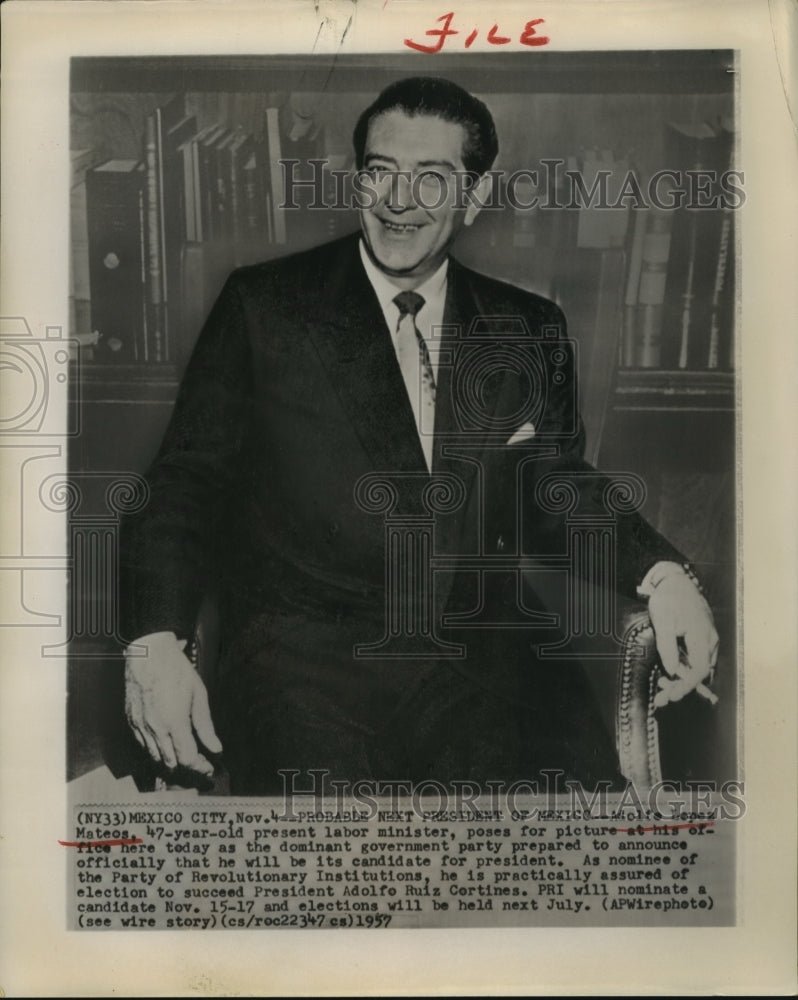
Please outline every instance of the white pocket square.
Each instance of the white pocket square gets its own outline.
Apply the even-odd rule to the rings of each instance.
[[[536,433],[534,425],[530,422],[526,422],[511,436],[507,442],[507,445],[513,445],[530,439],[534,437]]]

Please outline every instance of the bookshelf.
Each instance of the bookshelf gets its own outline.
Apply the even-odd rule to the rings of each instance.
[[[268,109],[278,112],[283,156],[306,158],[314,154],[333,159],[339,167],[351,166],[350,134],[357,114],[378,89],[395,77],[416,72],[437,72],[474,89],[492,103],[502,141],[498,168],[508,172],[560,157],[564,166],[582,168],[609,149],[641,175],[649,175],[664,161],[666,122],[685,119],[716,120],[731,113],[732,58],[728,52],[625,53],[552,53],[485,55],[476,60],[458,55],[443,56],[433,65],[415,55],[353,56],[330,62],[309,57],[161,58],[90,58],[73,60],[71,75],[71,148],[95,153],[95,159],[144,160],[146,187],[154,170],[148,156],[181,114],[197,134],[215,126],[268,144]],[[580,311],[578,302],[598,279],[590,271],[597,256],[575,231],[601,219],[601,212],[488,211],[458,249],[464,259],[511,281],[562,298],[571,315]],[[279,215],[271,204],[256,223],[250,243],[229,255],[214,234],[201,236],[152,215],[157,198],[144,190],[144,265],[149,269],[157,242],[151,231],[161,224],[161,270],[170,271],[168,256],[182,250],[184,259],[173,265],[180,285],[195,280],[198,252],[211,259],[201,261],[203,293],[199,296],[172,283],[165,296],[168,310],[179,299],[189,299],[194,306],[185,317],[179,315],[171,355],[156,363],[174,364],[177,379],[207,307],[230,266],[280,255],[357,227],[355,216],[338,212],[334,220],[318,218],[323,213],[298,213],[303,220],[284,240],[272,229]],[[126,352],[103,356],[103,349],[118,338],[111,329],[101,333],[100,349],[84,351],[88,379],[105,364],[151,364]],[[287,134],[305,121],[325,132],[318,145],[287,142]],[[95,304],[83,281],[74,297],[89,295],[74,333],[90,335],[97,327],[90,314]],[[174,208],[168,178],[163,177],[158,211],[167,216]],[[581,258],[570,290],[562,275],[571,259]],[[269,163],[258,165],[259,182],[269,190]],[[178,132],[174,146],[191,136]],[[626,227],[624,211],[612,213]],[[170,111],[180,99],[180,111]]]
[[[170,414],[182,371],[205,316],[231,267],[283,255],[358,228],[354,212],[301,212],[281,221],[274,213],[273,140],[278,135],[283,157],[330,159],[339,170],[351,167],[351,131],[359,113],[385,84],[408,74],[445,75],[483,98],[495,114],[501,149],[496,168],[509,173],[555,160],[590,177],[606,167],[615,185],[627,170],[648,179],[661,168],[693,169],[702,141],[727,145],[717,155],[731,156],[737,65],[730,51],[441,53],[433,59],[411,53],[329,57],[292,56],[73,58],[70,85],[72,169],[72,323],[85,344],[72,382],[80,381],[82,432],[72,445],[69,459],[72,470],[144,472],[154,455]],[[727,212],[706,212],[694,222],[675,211],[665,220],[655,210],[607,212],[574,208],[522,210],[485,210],[454,251],[466,265],[555,299],[563,308],[578,349],[588,458],[604,470],[638,472],[649,486],[644,515],[696,563],[718,616],[724,647],[734,649],[736,521],[735,516],[734,231],[726,232],[727,262],[720,282],[716,250],[706,252],[677,290],[671,264],[690,259],[690,243],[714,225],[718,242]],[[123,338],[113,316],[121,298],[111,290],[108,325],[97,342],[95,290],[85,261],[93,251],[86,221],[87,173],[109,161],[130,161],[126,174],[134,177],[125,230],[139,234],[140,304],[149,330],[166,316],[170,350],[145,358],[130,347],[109,354],[108,341]],[[186,206],[185,190],[157,174],[167,143],[176,151],[217,127],[218,158],[238,180],[240,194],[255,182],[261,207],[244,239],[233,232],[247,215],[234,216],[228,229],[198,238],[197,226],[208,220]],[[698,353],[680,350],[686,296],[706,338],[713,323],[725,337],[712,363],[709,340]],[[166,294],[152,294],[159,266],[167,274]],[[172,191],[178,191],[183,220],[175,222]],[[257,176],[240,179],[253,157]],[[522,194],[547,194],[538,185]]]

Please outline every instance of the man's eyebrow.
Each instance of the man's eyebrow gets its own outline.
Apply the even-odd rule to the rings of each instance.
[[[365,156],[365,163],[368,163],[374,160],[378,160],[392,163],[398,165],[398,163],[395,158],[378,153],[370,153]]]
[[[438,166],[446,167],[453,171],[457,169],[456,165],[447,160],[442,160],[432,159],[430,160],[424,160],[416,162],[416,167],[422,167],[424,168]],[[398,161],[393,157],[374,152],[366,155],[364,162],[367,164],[375,160],[398,165]]]

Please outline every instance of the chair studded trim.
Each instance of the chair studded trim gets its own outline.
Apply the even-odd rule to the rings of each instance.
[[[654,631],[647,613],[642,612],[631,618],[624,633],[621,661],[619,669],[616,726],[616,739],[620,770],[624,777],[633,783],[637,791],[647,790],[662,779],[658,725],[655,715],[654,700],[661,671],[657,660]]]

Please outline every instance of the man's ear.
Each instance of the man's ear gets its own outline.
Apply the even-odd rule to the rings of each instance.
[[[464,225],[469,226],[471,225],[488,199],[490,193],[491,181],[491,175],[488,173],[482,175],[477,183],[468,193],[468,203],[466,207],[464,219]]]

